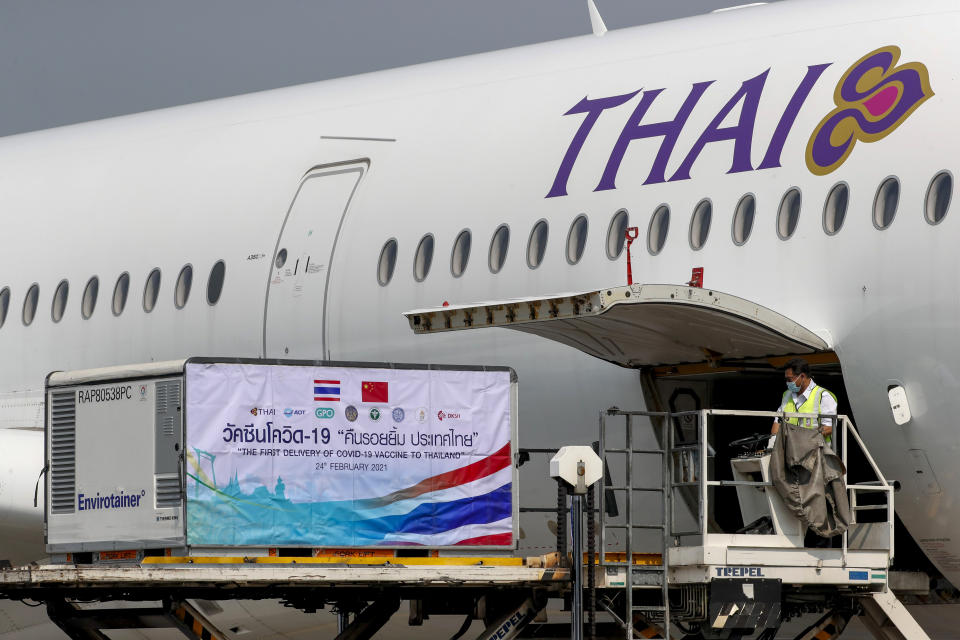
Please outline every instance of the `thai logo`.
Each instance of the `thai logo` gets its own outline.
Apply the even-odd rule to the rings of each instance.
[[[868,143],[882,139],[899,127],[914,110],[933,95],[926,66],[918,61],[897,65],[901,52],[898,46],[886,46],[878,49],[861,58],[846,71],[838,83],[834,93],[836,108],[824,117],[810,137],[806,152],[806,163],[811,173],[825,175],[840,167],[850,155],[857,141]]]

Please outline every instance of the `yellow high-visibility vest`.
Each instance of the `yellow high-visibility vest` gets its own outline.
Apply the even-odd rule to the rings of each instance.
[[[792,393],[788,390],[784,392],[783,400],[785,404],[783,411],[786,413],[810,413],[819,414],[821,405],[822,395],[825,391],[831,395],[836,401],[836,396],[831,392],[824,389],[818,385],[815,385],[813,390],[807,395],[806,399],[799,408],[795,404]],[[788,423],[813,429],[819,427],[814,418],[787,417],[783,419]],[[832,439],[829,435],[823,437],[826,443],[830,444]]]

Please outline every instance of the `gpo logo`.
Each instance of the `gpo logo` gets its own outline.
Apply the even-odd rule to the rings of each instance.
[[[328,407],[319,407],[315,409],[315,414],[316,418],[321,419],[332,419],[335,414],[335,409]]]

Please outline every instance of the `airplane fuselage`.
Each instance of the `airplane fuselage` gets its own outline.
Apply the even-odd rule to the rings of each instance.
[[[625,282],[625,254],[608,251],[608,227],[621,209],[641,232],[632,252],[636,282],[686,283],[693,267],[704,267],[706,286],[757,302],[820,334],[838,355],[857,425],[887,476],[904,481],[897,512],[946,577],[960,581],[960,541],[950,533],[960,518],[960,478],[953,463],[959,444],[951,398],[960,385],[955,327],[960,305],[952,275],[958,272],[956,213],[931,225],[925,203],[932,177],[954,169],[953,105],[958,104],[956,12],[952,4],[796,2],[733,12],[379,73],[18,136],[0,141],[0,205],[10,229],[0,260],[0,288],[10,287],[9,310],[0,331],[0,423],[11,484],[0,502],[23,528],[40,521],[25,497],[42,465],[42,397],[43,380],[49,371],[205,355],[510,365],[521,380],[521,442],[525,447],[590,442],[597,409],[641,403],[639,375],[533,337],[495,330],[417,338],[400,312],[452,303],[595,289]],[[354,171],[354,183],[328,197],[343,206],[311,217],[297,202],[307,181]],[[834,234],[824,232],[827,193],[840,181],[850,189],[845,221]],[[898,205],[891,223],[874,217],[878,188],[890,176],[898,178]],[[897,427],[886,394],[891,383],[906,387],[914,419]],[[511,232],[506,261],[496,274],[488,265],[491,237],[505,223]],[[587,215],[588,231],[582,259],[568,259],[568,229],[579,214]],[[550,227],[542,263],[530,266],[529,235],[541,219]],[[662,204],[670,209],[663,247],[648,248],[649,223]],[[434,238],[433,264],[423,281],[416,280],[416,248],[427,233]],[[705,242],[691,241],[691,215],[705,198],[712,209]],[[377,282],[381,248],[392,238],[398,245],[396,264],[388,283]],[[215,305],[206,300],[207,276],[219,259],[226,264],[223,293]],[[454,240],[466,228],[473,239],[465,270],[454,276]],[[793,188],[800,196],[795,229],[777,219],[782,198]],[[747,194],[756,198],[752,229],[744,240],[734,214]],[[175,304],[177,276],[186,264],[193,268],[193,289],[182,309]],[[160,297],[151,312],[143,305],[148,273],[160,268]],[[52,319],[54,294],[61,280],[69,281],[66,313],[58,323]],[[123,312],[112,313],[115,282],[124,272],[131,278]],[[98,277],[97,307],[87,319],[80,308],[86,284]],[[26,327],[21,316],[30,286],[39,288],[37,317]],[[291,252],[277,269],[277,253],[296,242],[320,254]],[[775,410],[779,397],[759,400]],[[929,466],[918,481],[918,460]]]

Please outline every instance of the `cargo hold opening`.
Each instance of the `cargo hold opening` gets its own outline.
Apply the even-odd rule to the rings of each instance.
[[[739,410],[776,411],[785,388],[782,368],[792,358],[799,357],[809,361],[811,368],[811,376],[815,383],[837,395],[838,413],[854,418],[848,400],[839,360],[833,350],[716,363],[707,362],[642,368],[641,375],[644,401],[649,411],[682,412],[704,408]],[[755,434],[768,434],[771,424],[770,418],[751,418],[714,415],[709,443],[713,453],[710,466],[711,479],[733,480],[730,461],[745,450],[728,444]],[[734,488],[720,488],[721,493],[710,504],[718,506],[711,519],[711,528],[728,533],[736,532],[751,523],[742,522]],[[672,417],[674,436],[677,442],[695,440],[696,421],[691,417]],[[869,476],[869,469],[861,454],[853,449],[849,452],[852,478],[860,471]]]

